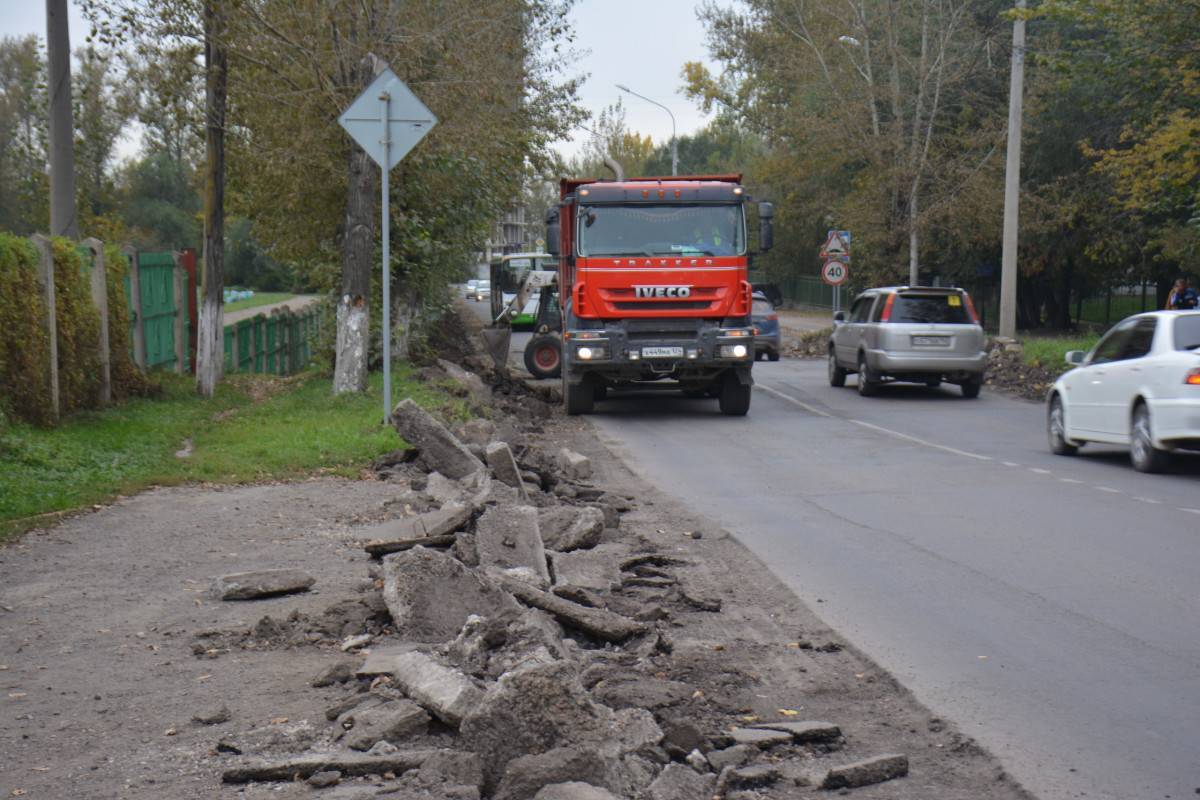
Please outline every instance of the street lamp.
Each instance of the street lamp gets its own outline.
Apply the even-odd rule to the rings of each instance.
[[[668,107],[634,91],[628,87],[622,84],[616,84],[616,88],[642,99],[661,108],[668,113],[672,122],[672,137],[671,141],[672,163],[672,176],[676,176],[678,164],[677,156],[676,125],[674,116]]]

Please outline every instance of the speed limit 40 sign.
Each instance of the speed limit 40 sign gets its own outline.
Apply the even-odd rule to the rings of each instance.
[[[833,260],[829,260],[824,265],[821,272],[821,276],[824,282],[832,286],[839,286],[848,278],[848,265],[841,261]]]

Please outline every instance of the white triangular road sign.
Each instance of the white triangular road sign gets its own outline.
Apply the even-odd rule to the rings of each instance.
[[[822,248],[822,253],[826,255],[845,255],[848,251],[847,246],[837,231],[831,231],[827,240]]]

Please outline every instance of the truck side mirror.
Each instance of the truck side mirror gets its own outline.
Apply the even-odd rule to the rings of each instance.
[[[772,249],[773,245],[773,219],[774,213],[773,204],[762,200],[759,204],[760,233],[759,248],[761,252],[766,252]]]
[[[545,237],[546,245],[546,252],[551,255],[558,256],[560,249],[560,232],[559,211],[555,207],[547,210],[545,217],[546,227],[546,233]]]

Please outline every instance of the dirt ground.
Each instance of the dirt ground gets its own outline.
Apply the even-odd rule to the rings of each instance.
[[[408,473],[401,469],[357,481],[333,479],[231,488],[192,487],[152,490],[23,538],[0,550],[0,798],[146,798],[331,797],[350,786],[385,792],[396,781],[378,776],[347,781],[337,790],[280,784],[223,785],[221,772],[245,753],[322,743],[332,732],[324,711],[347,696],[347,686],[311,687],[313,677],[341,658],[341,610],[378,594],[357,528],[401,513],[396,502],[410,489]],[[736,725],[775,720],[824,720],[840,725],[844,739],[834,745],[789,745],[758,753],[757,762],[778,766],[783,778],[765,787],[729,793],[728,798],[809,798],[837,794],[806,784],[804,777],[830,766],[893,752],[909,757],[908,777],[846,791],[856,797],[894,800],[1027,799],[986,752],[946,722],[935,718],[889,677],[826,627],[734,538],[644,483],[602,445],[586,422],[556,414],[538,424],[546,447],[567,446],[592,458],[594,486],[628,501],[618,529],[606,529],[603,540],[673,557],[692,592],[721,600],[720,612],[667,604],[651,591],[631,588],[612,601],[627,609],[663,604],[667,616],[655,624],[672,646],[635,662],[618,660],[634,645],[603,645],[588,655],[615,659],[648,680],[677,681],[695,689],[690,699],[654,714],[694,722],[714,748]],[[216,601],[206,593],[213,575],[279,566],[306,569],[318,579],[307,593],[240,603]],[[422,745],[453,746],[453,732],[433,729]]]

